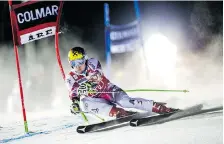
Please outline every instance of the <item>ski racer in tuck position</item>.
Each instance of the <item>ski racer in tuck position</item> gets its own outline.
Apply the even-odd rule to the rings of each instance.
[[[117,86],[109,81],[104,75],[100,63],[97,59],[93,58],[88,58],[84,48],[80,47],[75,47],[69,50],[68,59],[69,63],[72,68],[68,75],[66,77],[66,84],[69,90],[69,96],[72,102],[70,109],[71,113],[76,114],[80,113],[82,111],[87,112],[91,112],[107,116],[118,118],[132,114],[122,108],[133,108],[146,111],[158,113],[160,114],[174,111],[174,109],[166,107],[165,104],[141,98],[133,98],[129,97],[127,93]],[[95,92],[90,93],[86,92],[90,90]]]

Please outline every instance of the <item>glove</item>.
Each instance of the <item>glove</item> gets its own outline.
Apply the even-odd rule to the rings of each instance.
[[[73,98],[72,100],[73,102],[71,106],[70,107],[70,111],[72,114],[76,114],[75,115],[80,113],[79,100],[78,98]]]

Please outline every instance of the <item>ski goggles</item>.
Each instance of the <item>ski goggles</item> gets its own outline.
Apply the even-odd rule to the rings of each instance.
[[[75,67],[83,65],[85,62],[85,58],[81,58],[83,59],[79,59],[70,61],[70,65],[73,67]]]

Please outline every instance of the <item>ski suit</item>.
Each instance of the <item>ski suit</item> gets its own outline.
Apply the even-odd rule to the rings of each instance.
[[[78,92],[81,85],[85,83],[91,83],[92,85],[92,89],[99,93],[88,93],[87,95],[83,96],[80,97],[80,107],[82,111],[89,112],[93,112],[95,113],[104,115],[109,116],[111,110],[114,105],[117,105],[124,108],[134,108],[147,111],[152,111],[153,103],[153,102],[154,101],[141,98],[132,98],[128,96],[126,92],[125,92],[120,88],[109,81],[103,74],[100,62],[96,59],[94,58],[90,58],[86,60],[86,68],[84,73],[82,74],[78,74],[72,69],[66,77],[66,81],[65,81],[69,91],[69,96],[72,101],[74,97],[79,97]],[[88,75],[96,75],[98,79],[98,81],[94,83],[95,82],[89,82],[87,78]]]

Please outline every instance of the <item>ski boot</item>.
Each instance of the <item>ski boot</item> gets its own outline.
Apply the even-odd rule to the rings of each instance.
[[[113,106],[109,114],[110,117],[113,117],[120,118],[135,114],[136,112],[129,111],[125,111],[125,110],[121,108],[117,108],[116,106]]]
[[[165,103],[157,102],[153,102],[153,105],[152,112],[159,113],[157,114],[162,114],[174,112],[178,111],[180,109],[169,108],[165,106],[167,104]]]

